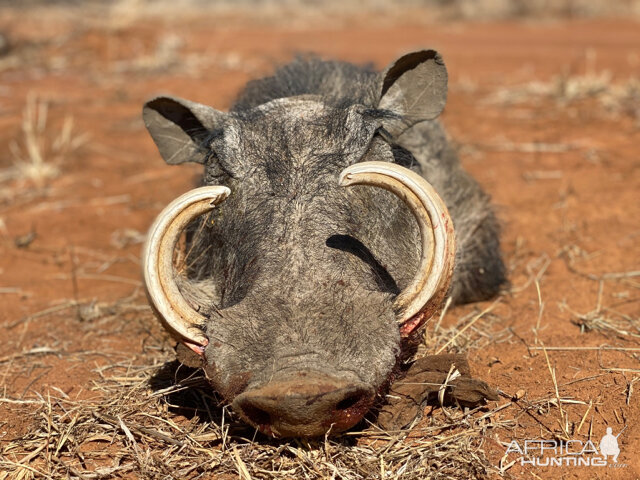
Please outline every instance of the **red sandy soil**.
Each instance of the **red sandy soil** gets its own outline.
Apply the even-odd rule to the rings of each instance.
[[[539,413],[524,413],[528,401],[556,398],[550,370],[541,347],[599,347],[605,345],[637,350],[548,350],[549,365],[554,368],[561,398],[579,401],[562,405],[572,438],[598,441],[609,425],[616,435],[626,425],[620,440],[622,468],[550,468],[514,466],[508,471],[517,478],[638,478],[640,474],[640,382],[629,392],[629,383],[640,376],[638,276],[592,279],[587,276],[640,270],[640,176],[638,150],[640,135],[637,120],[628,115],[607,113],[595,100],[562,105],[548,98],[510,106],[485,100],[499,88],[562,75],[582,75],[588,67],[613,72],[612,83],[639,74],[640,24],[623,21],[590,21],[570,23],[495,23],[418,26],[366,26],[365,22],[333,29],[330,25],[295,28],[193,20],[188,23],[142,21],[120,28],[102,28],[44,21],[35,16],[7,11],[0,16],[21,62],[0,70],[0,170],[13,165],[9,144],[22,138],[20,122],[29,93],[49,102],[48,130],[53,138],[67,115],[74,118],[74,135],[88,135],[88,141],[60,162],[61,175],[39,188],[29,181],[0,185],[0,262],[0,397],[29,400],[56,387],[72,397],[90,397],[103,351],[120,352],[123,362],[142,357],[150,332],[143,324],[123,324],[121,330],[98,336],[74,310],[31,319],[27,316],[73,300],[113,302],[140,289],[139,242],[123,246],[113,239],[124,231],[145,232],[160,208],[193,185],[198,168],[165,166],[139,118],[143,101],[156,93],[167,92],[226,109],[243,84],[300,51],[314,51],[324,56],[384,66],[405,51],[426,46],[436,47],[443,55],[450,71],[451,92],[442,120],[459,146],[463,163],[493,197],[504,227],[502,242],[514,292],[503,297],[488,317],[474,326],[493,338],[468,352],[476,375],[510,395],[522,390],[525,397],[500,412],[498,418],[518,419],[512,430],[502,429],[488,440],[487,454],[497,466],[511,439],[549,439],[560,432],[561,411],[554,405],[542,404]],[[599,303],[604,317],[613,315],[605,307],[635,319],[635,337],[613,332],[581,332],[576,315],[595,311]],[[29,406],[0,402],[0,443],[21,437],[33,420]],[[182,42],[175,65],[134,62],[151,55],[166,35],[178,35]],[[450,309],[442,326],[454,325],[461,316],[492,303]],[[524,151],[519,146],[535,143],[561,145],[553,151]],[[34,231],[37,236],[28,246],[17,247],[15,240]],[[52,352],[22,357],[16,355],[43,346]],[[31,357],[29,370],[15,368],[19,362]],[[79,362],[72,353],[90,351]]]

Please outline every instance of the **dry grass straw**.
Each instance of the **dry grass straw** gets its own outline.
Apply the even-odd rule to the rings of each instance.
[[[586,273],[576,267],[576,262],[580,259],[586,257],[586,252],[574,245],[564,246],[559,255],[564,261],[569,271],[574,274],[598,283],[598,288],[595,309],[585,313],[580,313],[571,308],[566,301],[560,302],[559,306],[561,311],[569,312],[572,317],[572,322],[580,327],[581,333],[592,331],[596,331],[607,337],[616,337],[622,340],[629,340],[637,342],[640,340],[640,316],[631,315],[618,311],[614,308],[603,305],[603,295],[607,282],[618,282],[636,290],[640,289],[640,285],[633,280],[640,275],[640,271],[632,270],[621,272],[612,272],[600,274]],[[638,298],[632,298],[629,292],[625,292],[625,302],[637,302]]]
[[[436,355],[440,354],[451,346],[459,337],[465,333],[465,331],[475,324],[478,320],[485,316],[487,313],[491,312],[500,301],[502,297],[499,297],[487,307],[479,313],[473,316],[473,317],[470,321],[460,328],[456,328],[456,330],[452,337],[440,346],[435,352]]]
[[[0,183],[16,180],[29,181],[38,188],[42,188],[47,181],[59,175],[61,165],[67,155],[76,150],[85,143],[88,138],[84,135],[75,135],[74,130],[74,123],[73,118],[69,116],[65,118],[60,130],[57,134],[52,131],[48,122],[49,104],[32,93],[27,96],[21,124],[21,138],[10,142],[9,147],[13,157],[13,166],[0,172]]]
[[[579,102],[591,100],[595,101],[602,107],[602,111],[618,116],[623,115],[631,117],[640,125],[640,77],[632,76],[624,80],[615,81],[612,72],[605,70],[595,70],[595,57],[592,53],[587,59],[588,66],[585,74],[567,74],[559,75],[548,81],[534,81],[524,84],[500,88],[492,93],[484,100],[488,103],[506,106],[527,103],[541,99],[547,99],[553,101],[560,107]],[[572,146],[559,145],[552,148],[552,151],[564,151]]]
[[[259,1],[253,0],[223,0],[215,1],[189,0],[180,3],[181,8],[176,8],[176,3],[168,0],[120,0],[111,2],[108,17],[111,28],[124,28],[142,17],[176,15],[183,17],[194,16],[194,9],[218,17],[237,16],[264,23],[281,23],[284,16],[289,24],[300,26],[312,21],[345,21],[368,11],[377,23],[411,19],[412,23],[426,23],[441,20],[485,19],[566,18],[607,16],[623,16],[627,18],[640,15],[640,0],[630,0],[615,2],[600,0],[530,0],[526,2],[516,2],[505,0],[451,0],[444,2],[440,0],[398,0],[391,2],[380,0],[353,1],[329,0],[322,2],[311,2],[300,0]],[[414,15],[427,10],[429,15]]]

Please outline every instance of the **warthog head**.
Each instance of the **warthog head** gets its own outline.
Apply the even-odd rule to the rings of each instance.
[[[445,105],[447,74],[443,63],[435,51],[419,51],[400,58],[381,75],[360,73],[363,78],[351,78],[342,70],[334,74],[335,95],[310,92],[237,107],[228,113],[182,99],[161,96],[144,104],[144,121],[166,162],[173,164],[192,161],[204,164],[204,185],[177,198],[158,216],[150,231],[144,251],[144,278],[151,304],[169,332],[201,357],[209,380],[242,418],[270,436],[314,436],[346,430],[360,421],[391,374],[401,354],[402,339],[415,330],[437,310],[449,288],[454,256],[453,226],[444,203],[428,182],[406,166],[407,152],[397,148],[394,140],[415,123],[436,118]],[[172,254],[181,234],[190,223],[190,255],[195,264],[186,280],[175,279]],[[201,216],[199,227],[193,228],[193,221]]]

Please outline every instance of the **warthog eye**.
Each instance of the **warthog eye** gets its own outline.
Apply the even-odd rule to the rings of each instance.
[[[400,291],[394,279],[389,273],[385,267],[379,263],[370,250],[359,240],[349,235],[332,235],[325,241],[328,247],[333,248],[353,254],[368,265],[374,274],[378,287],[383,291],[397,295]]]

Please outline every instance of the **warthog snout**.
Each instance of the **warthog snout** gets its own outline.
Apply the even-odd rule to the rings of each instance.
[[[308,374],[300,373],[279,381],[272,381],[261,387],[249,390],[238,396],[233,402],[233,408],[250,423],[266,434],[281,437],[303,436],[308,437],[323,435],[329,431],[334,433],[348,429],[357,424],[372,405],[375,394],[374,390],[364,383],[344,380],[321,374]]]

